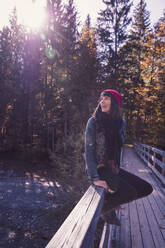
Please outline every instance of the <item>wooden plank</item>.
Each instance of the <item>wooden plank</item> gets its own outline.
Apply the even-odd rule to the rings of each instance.
[[[142,239],[144,247],[155,248],[155,247],[152,235],[151,236],[151,232],[148,222],[146,215],[145,209],[144,208],[143,203],[141,199],[137,200],[136,199],[136,204],[138,212],[140,226],[141,236],[142,234]]]
[[[160,181],[152,171],[152,169],[150,173],[150,168],[145,164],[139,163],[139,168],[145,167],[147,167],[149,171],[147,172],[149,173],[144,173],[143,176],[140,172],[139,174],[139,169],[137,171],[137,175],[138,175],[143,178],[149,182],[150,182],[153,187],[153,190],[152,195],[155,199],[155,200],[158,204],[159,202],[158,207],[160,210],[163,216],[165,216],[165,212],[164,214],[165,208],[165,190],[162,186],[162,183]]]
[[[134,201],[129,204],[130,209],[130,213],[131,229],[131,235],[132,247],[141,248],[143,248],[143,244],[141,234],[139,223],[138,215],[136,207],[135,201]]]
[[[161,169],[165,170],[165,164],[158,159],[152,155],[145,151],[142,152],[146,155],[147,155],[147,157],[151,159],[153,162],[158,164],[161,168]],[[141,153],[141,157],[145,159],[144,155],[142,154]],[[154,166],[152,164],[149,165]],[[146,161],[148,161],[147,159]]]
[[[120,248],[120,227],[115,225],[110,225],[106,223],[105,222],[104,228],[107,228],[103,230],[101,241],[99,247],[100,248],[112,248],[110,247],[116,248]],[[118,210],[117,209],[117,213],[116,213],[118,218],[120,219],[120,214]],[[106,235],[108,232],[109,230],[109,233],[108,238]],[[105,236],[105,240],[104,238]]]
[[[140,154],[140,156],[145,163],[146,161],[146,163],[150,169],[154,172],[157,177],[159,178],[163,185],[165,185],[165,177],[159,173],[159,171],[154,168],[152,164],[150,164],[150,162],[144,157]]]
[[[104,225],[102,234],[99,246],[99,248],[108,248],[109,244],[110,246],[109,242],[111,237],[112,225],[111,225],[107,223],[104,224]]]
[[[112,229],[111,236],[109,240],[110,240],[109,245],[107,248],[113,248],[111,247],[116,248],[116,226],[112,225]]]
[[[120,233],[121,227],[119,226],[115,226],[116,232],[116,239],[115,246],[116,248],[120,248]],[[120,220],[121,219],[120,212],[119,210],[116,210],[118,219]]]
[[[152,194],[147,197],[151,198],[149,197],[152,196],[153,200],[155,200],[155,202],[156,202],[159,209],[163,217],[164,216],[165,218],[165,193],[164,195],[165,192],[163,187],[162,189],[162,185],[158,179],[154,174],[151,174],[147,173],[146,176],[146,180],[147,180],[151,183],[153,187],[153,191]],[[163,192],[164,190],[164,193]]]
[[[84,232],[88,229],[92,219],[94,215],[100,200],[102,199],[104,189],[100,187],[96,187],[90,186],[89,188],[81,199],[76,206],[72,211],[60,228],[47,245],[46,248],[58,248],[63,247],[67,248],[68,247],[72,247],[71,241],[72,242],[74,242],[74,237],[73,239],[74,234],[78,235],[79,233],[79,242],[77,243],[81,243],[86,233]],[[80,247],[80,244],[78,244],[73,246],[75,247],[73,248]],[[83,225],[82,229],[80,229],[78,225]],[[87,213],[87,218],[83,218],[85,217]]]
[[[108,241],[108,244],[106,248],[111,248],[112,247],[111,244],[112,237],[113,229],[113,225],[111,225],[111,230]]]
[[[165,199],[163,198],[162,197],[162,192],[159,192],[159,189],[155,190],[155,188],[152,194],[152,195],[156,202],[160,211],[165,218]]]
[[[160,231],[159,227],[157,222],[153,211],[149,202],[147,198],[143,198],[142,200],[144,205],[146,214],[150,228],[151,232],[154,242],[156,248],[165,247],[165,243],[161,232]]]
[[[65,240],[63,240],[63,247],[80,247],[80,246],[82,243],[85,236],[90,225],[96,210],[100,199],[98,199],[98,194],[95,193],[90,203],[85,212],[82,212],[80,209],[81,215],[81,216],[76,222],[74,227],[73,225],[73,229],[70,233],[69,237],[65,238]]]
[[[58,243],[62,242],[63,238],[65,238],[66,235],[70,235],[68,233],[70,232],[69,228],[72,228],[73,221],[76,215],[76,218],[79,218],[81,215],[81,205],[85,206],[84,205],[84,203],[87,202],[89,204],[94,193],[94,189],[93,187],[89,187],[89,188],[83,196],[76,206],[72,211],[65,221],[61,226],[60,228],[53,237],[50,241],[46,247],[47,248],[51,248],[55,247],[56,244],[58,248]],[[84,208],[83,206],[83,211],[85,211]]]
[[[137,172],[139,176],[144,178],[146,180],[150,182],[155,188],[155,190],[158,190],[158,195],[160,191],[160,193],[163,199],[165,199],[164,196],[164,194],[162,195],[161,191],[164,191],[165,194],[165,189],[162,187],[162,183],[156,174],[157,172],[156,170],[155,173],[151,173],[154,171],[152,171],[153,165],[152,168],[150,164],[150,168],[148,165],[147,167],[148,161],[145,159],[144,159],[146,163],[143,164],[141,163],[140,162],[138,168],[143,168],[145,167],[149,169],[147,174],[146,172],[145,175],[141,175],[143,174],[139,173],[139,169],[136,169]],[[131,166],[130,168],[132,168]]]
[[[163,155],[161,156],[165,156],[165,151],[161,150],[151,146],[145,145],[143,143],[143,147],[145,147],[157,153],[158,154]]]
[[[142,149],[142,147],[146,148],[155,152],[158,154],[163,155],[161,156],[165,156],[165,151],[157,149],[157,148],[150,146],[149,146],[145,144],[139,143],[135,143],[135,145],[138,149]]]
[[[165,164],[158,159],[156,158],[154,158],[154,161],[152,158],[152,162],[153,160],[155,164],[156,163],[160,168],[161,166],[161,168],[164,172],[165,168]],[[150,156],[154,157],[151,155],[150,155]]]
[[[64,247],[73,247],[71,246],[75,247],[73,248],[80,247],[82,243],[90,225],[97,208],[100,201],[101,197],[98,192],[95,192],[94,196],[91,202],[86,211],[81,217],[76,224],[76,229],[75,227],[69,238],[69,240],[66,240],[65,244],[64,242]],[[100,216],[96,216],[96,218],[98,217],[97,222]],[[100,188],[100,192],[102,192],[102,188]],[[83,248],[85,245],[84,243]],[[101,213],[101,208],[100,211]]]
[[[164,211],[164,216],[161,212],[158,206],[159,202],[156,202],[152,194],[148,196],[148,201],[149,199],[150,204],[155,216],[159,228],[161,233],[162,233],[162,234],[165,242],[165,205],[163,209]]]
[[[83,204],[86,200],[90,199],[91,202],[91,197],[93,197],[94,191],[94,189],[90,187],[84,195],[76,206],[72,211],[68,217],[62,225],[58,231],[46,247],[56,247],[54,246],[57,238],[57,241],[56,246],[59,240],[59,242],[60,242],[62,238],[66,236],[69,231],[67,232],[67,228],[69,230],[69,227],[71,227],[72,221],[74,218],[74,216],[77,216],[77,218],[80,216],[76,215],[81,212],[77,210],[79,210],[82,203]],[[88,195],[89,193],[90,197],[88,199]],[[84,208],[83,209],[84,211]]]
[[[154,189],[153,193],[149,196],[145,198],[137,200],[136,202],[139,218],[140,226],[140,230],[142,237],[142,243],[144,244],[144,248],[153,247],[159,248],[161,247],[165,247],[165,245],[163,242],[164,233],[164,229],[159,228],[160,224],[163,228],[162,221],[160,223],[160,218],[165,215],[163,215],[163,214],[165,207],[165,202],[164,191],[160,182],[156,177],[155,175],[150,173],[150,168],[146,165],[141,162],[141,160],[136,160],[137,156],[133,158],[133,154],[131,154],[131,149],[128,156],[128,153],[126,153],[127,158],[128,162],[128,171],[129,171],[144,179],[148,181],[153,185]],[[138,247],[134,245],[133,244],[133,243],[128,246],[124,244],[124,236],[122,232],[123,232],[124,228],[122,228],[123,224],[123,222],[121,227],[120,242],[120,248],[131,247]],[[150,201],[150,208],[148,213],[148,206],[144,206],[144,205],[143,200],[147,205],[146,201]],[[131,228],[133,224],[132,219],[136,217],[130,214],[131,216],[130,220],[131,222]],[[155,225],[154,220],[155,217],[153,217],[154,213],[156,216],[155,222],[158,222],[156,227],[152,227]],[[140,236],[136,233],[136,231],[131,229],[131,235],[135,233],[138,237]],[[151,205],[156,210],[151,212]],[[134,202],[133,202],[129,204],[130,206],[130,210],[131,212],[131,207]],[[154,199],[151,198],[155,198],[155,202],[156,203],[151,204],[154,200]],[[159,242],[155,243],[157,238],[156,238],[158,235],[158,241]],[[146,169],[144,171],[144,168],[148,168]],[[148,235],[147,233],[146,229],[147,231],[148,229]],[[157,204],[157,207],[154,205]],[[143,205],[140,204],[141,203],[143,203]],[[139,204],[142,205],[140,207]],[[122,219],[121,217],[121,221],[122,223]],[[124,226],[128,226],[127,224]],[[159,222],[158,220],[159,217]]]
[[[161,209],[164,210],[165,208],[165,190],[162,186],[162,184],[155,174],[151,173],[147,173],[144,179],[145,179],[150,182],[153,187],[152,197],[153,195],[158,202],[159,200],[159,206],[161,206]],[[147,166],[146,164],[145,166]]]
[[[131,246],[131,239],[130,226],[129,209],[129,204],[124,204],[123,206],[122,204],[122,209],[120,211],[121,218],[121,222],[120,239],[120,248],[132,247]]]
[[[164,186],[165,184],[165,166],[164,161],[162,162],[158,159],[152,155],[145,151],[141,149],[136,147],[136,150],[138,154],[147,164],[158,177],[162,183]],[[155,165],[156,163],[161,169],[162,170],[161,173],[154,167]],[[153,161],[153,165],[149,162],[149,158]],[[145,153],[148,157],[148,158],[147,160],[144,156]]]
[[[159,173],[159,171],[152,166],[148,161],[147,163],[148,167],[152,168],[151,169],[160,180],[161,181],[164,186],[165,184],[165,177]]]
[[[145,180],[149,181],[154,188],[155,188],[156,192],[152,192],[157,195],[158,193],[159,197],[161,197],[165,204],[165,198],[164,196],[165,190],[162,186],[162,184],[158,178],[155,174],[156,173],[152,173],[152,169],[149,167],[148,167],[146,163],[142,163],[142,161],[140,160],[138,155],[137,155],[132,163],[130,160],[129,171],[131,171],[135,174],[139,176]],[[137,163],[138,165],[138,167],[133,165]],[[136,162],[136,157],[139,160],[137,161]],[[144,170],[144,168],[146,168],[145,171]],[[144,171],[146,173],[143,173]]]
[[[157,202],[159,202],[159,206],[158,206],[163,212],[164,214],[165,206],[165,196],[163,192],[161,191],[163,190],[162,185],[160,182],[160,180],[155,176],[156,175],[152,173],[152,174],[147,173],[145,178],[143,178],[150,182],[153,188],[152,196],[154,197]]]

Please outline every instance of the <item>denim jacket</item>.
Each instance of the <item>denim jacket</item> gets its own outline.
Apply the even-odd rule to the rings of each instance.
[[[93,181],[94,180],[100,179],[97,170],[97,165],[99,164],[97,160],[97,156],[96,151],[97,151],[96,146],[96,126],[95,119],[96,118],[92,117],[88,120],[85,133],[85,160],[87,168],[87,172],[89,179]],[[122,143],[124,143],[124,139],[126,123],[125,120],[122,120],[122,126],[120,130],[120,132]]]

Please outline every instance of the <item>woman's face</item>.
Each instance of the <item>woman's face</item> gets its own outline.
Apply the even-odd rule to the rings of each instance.
[[[101,96],[100,99],[100,105],[102,112],[109,113],[110,112],[111,104],[111,98],[108,96]]]

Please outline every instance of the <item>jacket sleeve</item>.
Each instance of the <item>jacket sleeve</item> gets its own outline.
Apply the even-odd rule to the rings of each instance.
[[[88,120],[85,133],[85,160],[87,168],[87,172],[88,176],[91,180],[100,179],[97,171],[97,167],[96,150],[96,134],[95,125],[95,121],[94,117],[92,117]]]

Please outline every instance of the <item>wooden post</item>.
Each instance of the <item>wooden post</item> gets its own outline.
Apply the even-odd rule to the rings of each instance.
[[[100,241],[99,248],[105,248],[110,247],[111,239],[110,240],[112,231],[112,225],[111,225],[107,223],[105,223],[104,226],[101,239]]]
[[[153,165],[155,168],[155,163],[156,153],[155,151],[153,154]]]
[[[144,152],[142,153],[142,157],[145,157],[145,147],[142,147],[142,148]]]
[[[165,163],[165,156],[162,155],[162,161],[164,165]],[[162,170],[162,174],[165,178],[165,170]]]
[[[147,156],[148,165],[148,167],[150,163],[149,158],[150,160],[149,154],[150,156],[150,148],[147,148],[147,154],[148,158]]]

